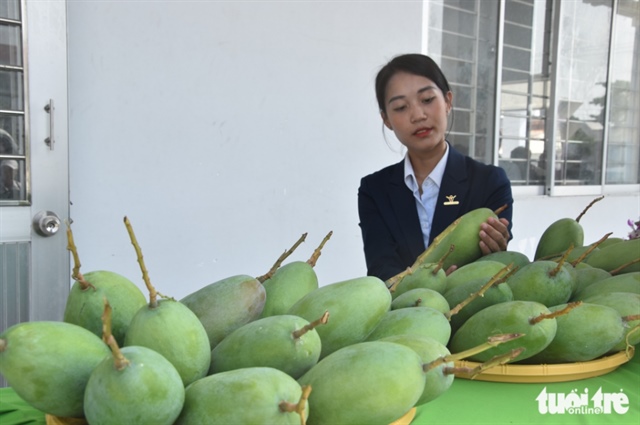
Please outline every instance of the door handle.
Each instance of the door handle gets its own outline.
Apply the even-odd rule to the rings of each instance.
[[[49,102],[46,106],[45,104],[44,110],[49,114],[49,137],[45,138],[44,142],[52,151],[54,148],[54,142],[55,144],[54,135],[54,106],[53,101],[51,98]]]
[[[55,213],[51,211],[40,211],[34,216],[33,221],[33,227],[36,232],[37,233],[42,236],[47,237],[55,235],[59,230],[61,226],[61,221]]]

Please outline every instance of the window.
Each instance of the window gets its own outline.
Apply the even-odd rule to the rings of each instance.
[[[27,198],[27,148],[25,129],[25,103],[24,74],[21,15],[19,0],[8,0],[0,3],[0,205],[13,205],[23,203]]]
[[[441,66],[450,81],[454,95],[454,117],[448,139],[457,148],[477,160],[498,165],[505,169],[514,186],[547,186],[546,193],[554,195],[554,189],[563,186],[592,186],[640,183],[640,2],[636,0],[578,0],[567,2],[548,0],[505,0],[488,2],[477,0],[432,0],[424,2],[426,22],[425,49]]]

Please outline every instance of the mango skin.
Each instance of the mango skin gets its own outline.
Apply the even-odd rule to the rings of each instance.
[[[525,360],[526,363],[568,363],[588,361],[595,359],[610,351],[612,347],[622,340],[624,333],[624,325],[617,311],[610,307],[588,303],[583,303],[565,314],[557,317],[557,332],[551,343],[543,350],[537,354]],[[560,310],[568,305],[562,304],[548,308],[553,312]]]
[[[318,288],[318,278],[312,266],[306,262],[300,261],[295,261],[284,265],[277,269],[272,277],[262,283],[266,292],[266,300],[260,317],[262,318],[277,315],[285,314],[292,305],[308,293]]]
[[[613,292],[609,292],[590,296],[583,301],[585,302],[602,305],[610,307],[616,310],[621,317],[636,315],[640,315],[640,294],[635,293]],[[640,344],[640,332],[634,328],[640,325],[640,320],[634,320],[627,323],[625,327],[625,334],[621,341],[615,345],[610,349],[609,353],[615,353],[626,349],[627,345],[627,338],[630,345],[636,345]]]
[[[516,267],[521,267],[531,262],[528,256],[523,253],[516,251],[506,250],[508,251],[504,251],[494,252],[480,258],[475,262],[484,261],[495,261],[500,262],[506,266],[512,264]]]
[[[509,362],[511,363],[526,359],[538,353],[548,346],[555,336],[557,329],[556,318],[544,319],[534,324],[530,324],[530,319],[537,317],[541,314],[551,314],[550,310],[541,303],[530,301],[510,301],[489,306],[470,317],[458,330],[452,337],[449,347],[452,353],[458,353],[486,342],[490,336],[502,334],[520,333],[524,336],[502,344],[468,358],[480,362],[484,362],[497,355],[505,354],[513,349],[521,347],[525,350],[517,357]]]
[[[96,288],[83,289],[77,281],[73,284],[67,299],[64,313],[63,321],[81,326],[89,330],[101,338],[103,333],[102,315],[104,311],[104,300],[105,296],[110,303],[112,310],[111,323],[112,333],[119,345],[123,345],[126,331],[135,313],[146,304],[146,297],[135,284],[125,277],[116,273],[108,271],[92,271],[83,275],[85,280]]]
[[[427,288],[442,293],[445,288],[445,283],[446,275],[445,271],[436,264],[429,263],[427,264],[421,264],[414,272],[403,277],[399,284],[396,286],[391,294],[393,300],[412,289],[421,288]]]
[[[377,327],[370,333],[366,340],[371,341],[379,340],[394,335],[415,335],[431,337],[442,344],[447,344],[451,335],[451,327],[444,314],[430,307],[416,307],[387,311],[389,312],[385,313]]]
[[[633,239],[629,240],[625,240],[606,246],[591,254],[585,261],[585,262],[593,267],[600,268],[610,272],[631,261],[640,258],[640,239]],[[622,269],[617,273],[623,274],[636,272],[640,272],[640,262],[638,262]]]
[[[246,275],[234,275],[210,284],[186,296],[180,301],[195,313],[205,328],[210,342],[211,350],[226,336],[239,327],[260,317],[266,300],[266,292],[263,286],[256,278]]]
[[[408,412],[416,403],[423,393],[426,380],[420,356],[411,348],[395,343],[383,341],[371,341],[350,345],[334,352],[323,359],[297,381],[302,385],[310,385],[312,389],[309,398],[311,409],[308,421],[308,425],[388,425]]]
[[[128,366],[119,371],[115,368],[113,356],[106,357],[92,372],[87,385],[84,398],[85,414],[87,421],[92,425],[152,424],[163,425],[171,425],[181,412],[185,396],[185,392],[181,377],[173,365],[159,353],[146,347],[133,346],[121,348],[121,353],[129,362]]]
[[[492,277],[505,268],[504,264],[497,261],[485,260],[483,261],[477,261],[463,266],[457,269],[447,276],[446,283],[445,293],[458,286],[480,278],[486,278],[486,282]]]
[[[554,276],[550,274],[559,266],[557,262],[545,260],[537,260],[521,268],[508,278],[506,282],[510,287],[512,291],[514,300],[535,301],[548,306],[558,305],[567,302],[570,298],[573,292],[574,281],[572,270],[565,267],[561,267]]]
[[[611,292],[624,292],[640,294],[640,271],[631,273],[616,275],[593,283],[582,290],[576,293],[573,297],[574,300],[584,300],[593,296]]]
[[[316,328],[322,342],[321,359],[341,348],[364,340],[380,322],[384,314],[390,310],[391,295],[384,282],[377,277],[367,276],[334,283],[320,287],[306,295],[292,306],[287,313],[304,318],[310,322],[319,318],[328,310],[329,318],[328,323]]]
[[[605,279],[613,276],[610,273],[604,270],[597,268],[592,267],[588,267],[576,268],[574,276],[574,286],[572,294],[570,300],[574,300],[576,295],[583,290],[592,284]]]
[[[538,242],[534,256],[534,260],[538,260],[544,258],[555,255],[560,255],[573,245],[574,248],[581,247],[584,245],[584,230],[579,222],[571,218],[562,218],[557,220],[547,227],[541,236]]]
[[[445,229],[442,233],[435,237],[432,243],[419,257],[419,262],[424,263],[436,263],[449,251],[452,244],[454,245],[454,250],[445,260],[442,267],[446,271],[452,264],[461,267],[482,257],[482,252],[479,246],[480,238],[479,234],[481,224],[485,222],[489,217],[497,218],[497,216],[491,209],[482,207],[468,212],[457,219]]]
[[[444,314],[448,312],[450,309],[448,302],[442,294],[434,290],[427,288],[416,288],[406,292],[391,301],[391,310],[394,310],[402,308],[409,308],[419,306],[426,307],[430,307]]]
[[[477,312],[491,305],[513,300],[513,294],[511,289],[507,283],[501,283],[500,284],[491,286],[482,296],[476,298],[464,307],[457,313],[451,316],[450,320],[452,332],[457,331],[462,324]],[[454,308],[466,299],[472,294],[480,290],[491,279],[486,277],[472,280],[457,286],[444,293],[445,298],[452,308]]]
[[[450,351],[444,345],[432,338],[422,336],[410,335],[394,335],[380,340],[404,345],[416,351],[422,360],[423,364],[427,364],[445,356],[450,355]],[[455,365],[453,361],[444,363],[429,370],[425,375],[425,388],[420,398],[416,403],[416,407],[425,404],[439,397],[450,388],[453,383],[455,375],[452,373],[445,373],[445,368],[453,368]]]
[[[248,367],[270,367],[283,371],[295,379],[301,376],[319,361],[321,350],[321,341],[317,331],[313,329],[307,332],[298,338],[293,338],[293,333],[307,326],[310,322],[300,317],[291,315],[277,315],[256,320],[237,329],[220,342],[211,352],[211,361],[210,374]]]
[[[301,416],[294,412],[282,412],[279,407],[279,403],[283,401],[293,404],[299,403],[302,393],[302,388],[296,381],[285,373],[276,369],[264,367],[252,367],[223,372],[205,377],[187,386],[184,407],[174,425],[228,425],[232,424],[255,425],[273,424],[296,425],[301,424]],[[309,401],[305,407],[305,417],[309,415]]]
[[[196,380],[206,376],[211,362],[211,351],[207,334],[201,322],[193,312],[180,302],[170,299],[158,300],[158,307],[152,308],[146,305],[133,317],[125,338],[125,346],[143,346],[154,350],[161,354],[176,368],[185,386]]]
[[[100,338],[85,328],[70,323],[49,321],[35,321],[16,324],[5,330],[0,335],[0,372],[19,396],[36,409],[55,416],[66,417],[83,417],[84,391],[92,371],[103,359],[111,355],[109,348]],[[1,347],[3,343],[7,343],[3,350]]]

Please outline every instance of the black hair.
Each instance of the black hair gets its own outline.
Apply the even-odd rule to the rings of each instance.
[[[397,72],[404,72],[425,77],[433,81],[442,92],[444,94],[451,91],[448,81],[439,66],[428,56],[421,54],[404,54],[395,57],[380,69],[376,77],[375,84],[376,97],[380,111],[386,112],[385,99],[385,92],[389,81]]]

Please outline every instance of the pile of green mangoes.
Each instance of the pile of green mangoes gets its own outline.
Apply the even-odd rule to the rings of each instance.
[[[605,238],[585,246],[579,220],[564,219],[552,224],[542,236],[533,262],[522,253],[508,251],[481,256],[477,228],[489,217],[496,217],[496,212],[483,208],[467,213],[442,232],[410,268],[385,282],[369,275],[319,286],[314,267],[330,232],[307,261],[285,261],[306,238],[306,233],[262,276],[239,274],[214,281],[179,300],[160,294],[152,284],[129,219],[124,221],[139,263],[148,297],[129,279],[107,270],[80,273],[80,262],[69,224],[66,232],[74,262],[73,283],[62,322],[21,322],[0,333],[0,371],[15,392],[33,407],[53,416],[83,418],[90,424],[389,424],[416,407],[434,400],[450,388],[455,377],[471,377],[495,365],[508,362],[531,363],[560,363],[586,361],[632,347],[640,341],[640,239]],[[456,360],[475,360],[481,364],[473,369],[456,367]],[[444,271],[454,264],[459,268],[448,274]]]

